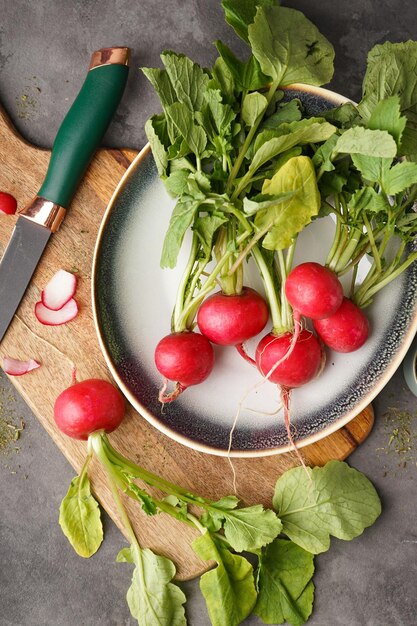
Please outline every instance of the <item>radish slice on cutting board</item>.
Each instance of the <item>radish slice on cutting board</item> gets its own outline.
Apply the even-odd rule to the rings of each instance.
[[[14,376],[20,376],[40,367],[40,363],[33,359],[30,359],[25,361],[16,359],[9,357],[4,357],[3,362],[3,368],[5,372],[9,375]]]
[[[17,207],[17,202],[15,198],[11,194],[4,192],[0,191],[0,214],[10,215],[15,214]]]
[[[57,311],[61,309],[65,304],[69,302],[75,293],[77,284],[77,280],[74,274],[61,269],[57,271],[44,288],[41,295],[41,299],[44,306],[50,310]]]
[[[58,310],[54,311],[45,306],[42,302],[37,302],[35,306],[35,315],[39,322],[45,325],[54,326],[64,324],[75,318],[78,313],[78,306],[76,301],[72,298]]]

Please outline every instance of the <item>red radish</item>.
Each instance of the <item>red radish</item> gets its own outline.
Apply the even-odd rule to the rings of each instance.
[[[255,336],[262,331],[268,320],[269,314],[268,307],[264,299],[253,289],[244,286],[240,294],[232,295],[227,295],[221,292],[217,292],[205,300],[198,310],[197,321],[201,333],[214,343],[221,345],[235,345],[240,344]]]
[[[57,271],[47,284],[45,288],[43,289],[41,297],[43,305],[49,309],[55,311],[60,310],[75,294],[77,284],[77,280],[74,274],[61,269]]]
[[[41,302],[37,302],[35,306],[35,314],[38,321],[45,325],[55,326],[67,323],[76,317],[78,313],[78,304],[72,297],[66,304],[56,311],[49,309]]]
[[[212,371],[214,363],[214,353],[212,345],[205,336],[194,332],[185,331],[178,333],[173,333],[164,337],[158,344],[155,350],[155,363],[158,370],[165,378],[176,382],[176,389],[170,394],[165,394],[165,386],[161,391],[159,398],[162,403],[171,402],[188,387],[203,382]]]
[[[62,392],[55,401],[54,410],[54,418],[57,425],[62,432],[75,439],[87,440],[90,434],[99,430],[104,430],[108,433],[116,429],[122,421],[125,413],[125,402],[121,393],[111,384],[107,381],[98,379],[88,379],[71,386]]]
[[[306,468],[304,460],[297,447],[291,431],[290,410],[290,393],[292,388],[300,387],[318,376],[323,366],[325,356],[320,343],[316,336],[308,330],[297,330],[297,325],[295,333],[287,332],[281,335],[267,334],[259,343],[256,352],[256,361],[258,368],[265,378],[281,386],[281,397],[284,413],[284,422],[287,433],[288,439],[299,459],[302,466]]]
[[[15,214],[17,207],[17,202],[15,198],[11,194],[4,192],[0,192],[0,213],[11,215],[11,214]]]
[[[20,376],[40,367],[40,363],[33,359],[28,360],[24,361],[8,357],[4,357],[3,362],[3,368],[6,373],[12,376]]]
[[[315,320],[313,324],[316,331],[324,343],[332,349],[338,352],[346,353],[355,351],[365,343],[369,335],[369,323],[367,318],[359,307],[350,300],[345,297],[342,303],[338,310],[331,316],[325,319],[319,320]]]
[[[297,340],[293,342],[294,333],[288,332],[278,336],[271,333],[267,334],[259,343],[256,350],[256,364],[261,373],[272,382],[290,388],[299,387],[307,383],[318,375],[322,366],[323,352],[319,341],[315,335],[306,329],[300,331]]]
[[[343,297],[343,289],[341,284],[335,273],[329,269],[315,262],[306,262],[294,268],[287,277],[285,284],[285,293],[288,300],[293,308],[303,315],[312,319],[320,319],[325,318],[335,313],[342,303]]]

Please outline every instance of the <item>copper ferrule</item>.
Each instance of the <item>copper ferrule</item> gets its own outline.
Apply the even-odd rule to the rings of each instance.
[[[104,48],[94,52],[92,55],[89,67],[89,70],[105,65],[109,65],[113,64],[129,66],[130,58],[130,49],[127,47],[110,47],[108,48]]]
[[[37,196],[20,211],[20,215],[48,229],[53,233],[57,231],[65,216],[66,210],[65,208],[40,196]]]

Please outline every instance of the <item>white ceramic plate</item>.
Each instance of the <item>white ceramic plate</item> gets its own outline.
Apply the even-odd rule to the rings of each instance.
[[[128,399],[139,412],[157,428],[174,439],[197,450],[226,456],[230,430],[240,402],[246,393],[260,381],[260,374],[246,364],[233,348],[215,347],[216,363],[214,371],[202,385],[191,387],[173,403],[162,408],[158,400],[161,378],[154,365],[154,349],[159,340],[170,331],[170,318],[178,282],[187,259],[189,239],[185,241],[176,270],[161,270],[159,264],[162,243],[174,203],[169,197],[158,177],[151,153],[147,145],[134,161],[116,190],[105,215],[97,241],[93,273],[93,302],[96,327],[102,349],[113,376]],[[291,410],[298,446],[307,445],[333,432],[349,421],[370,403],[397,369],[413,338],[417,327],[417,263],[381,292],[367,311],[372,328],[369,340],[361,349],[351,354],[328,353],[326,367],[319,378],[303,387],[292,391]],[[279,393],[275,386],[267,382],[245,399],[233,437],[231,456],[260,456],[285,452],[290,448],[279,405]],[[331,217],[314,222],[303,231],[297,244],[295,264],[307,260],[324,262],[333,233]],[[301,99],[311,115],[341,103],[346,99],[324,89],[295,86],[292,93]],[[250,267],[245,283],[263,291],[255,269]],[[366,259],[360,267],[359,278],[366,269]],[[248,349],[253,352],[256,341],[252,341]]]

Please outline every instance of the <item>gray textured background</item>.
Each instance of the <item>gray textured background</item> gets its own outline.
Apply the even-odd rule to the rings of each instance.
[[[143,122],[158,107],[155,97],[139,70],[139,66],[157,66],[161,50],[170,48],[187,53],[202,64],[210,64],[216,56],[211,42],[220,37],[239,51],[244,49],[224,22],[218,1],[145,0],[141,2],[122,0],[39,0],[35,2],[0,0],[0,100],[23,136],[39,146],[50,147],[58,127],[84,79],[90,53],[100,47],[126,44],[134,49],[130,79],[122,105],[103,145],[139,148],[144,144]],[[74,472],[21,400],[15,396],[5,376],[0,374],[0,411],[16,420],[23,416],[26,427],[14,450],[0,456],[0,626],[119,626],[133,624],[124,599],[130,576],[129,566],[115,564],[115,556],[125,540],[106,517],[106,539],[97,555],[86,561],[74,555],[57,524],[58,507]],[[400,369],[375,402],[377,421],[372,435],[351,458],[350,463],[367,474],[377,487],[383,500],[384,513],[374,527],[352,543],[333,540],[330,551],[317,559],[315,614],[309,623],[313,626],[412,626],[417,624],[417,534],[416,525],[417,497],[416,474],[417,452],[408,456],[407,466],[401,466],[404,457],[387,448],[390,433],[384,415],[392,406],[415,413],[417,401],[406,389]],[[399,41],[417,37],[417,3],[394,0],[323,0],[319,2],[295,0],[285,5],[303,10],[335,45],[337,63],[332,88],[352,98],[358,98],[369,47],[386,40]],[[182,585],[188,597],[187,610],[190,626],[207,626],[209,622],[196,580]],[[252,617],[244,623],[255,625],[261,622]]]

